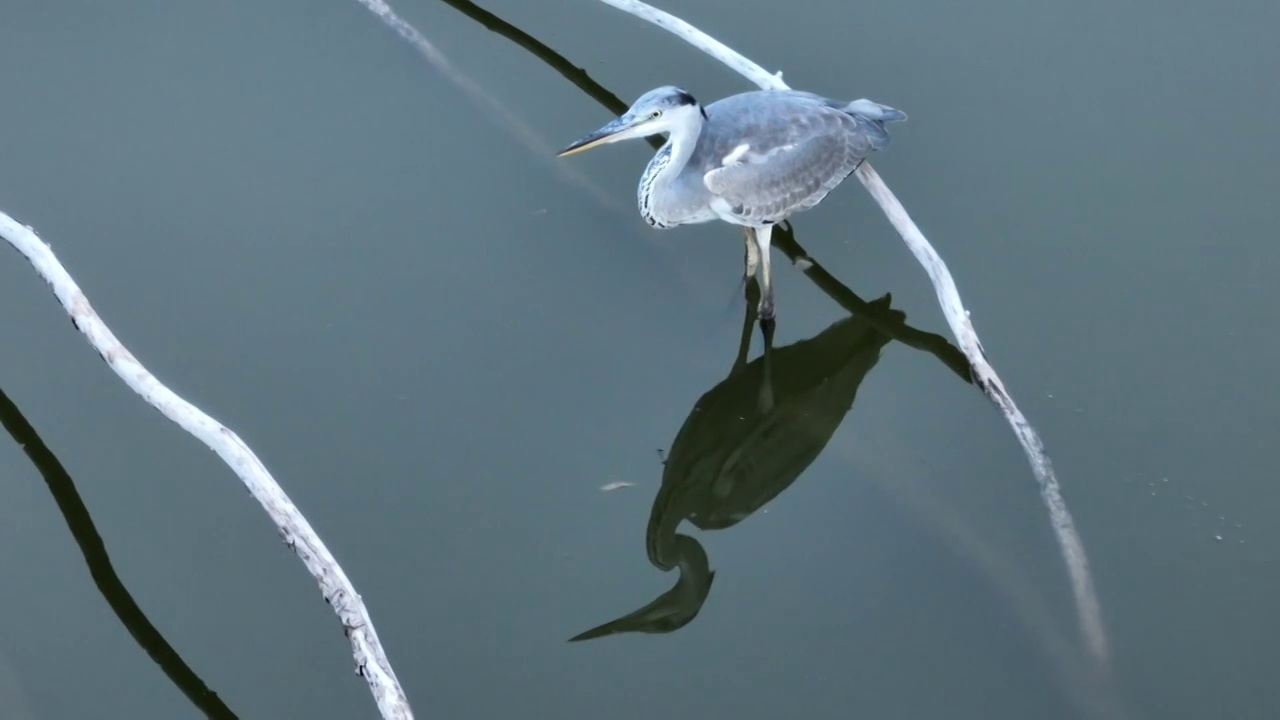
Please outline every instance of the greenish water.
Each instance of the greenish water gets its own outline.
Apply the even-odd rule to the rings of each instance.
[[[575,67],[626,103],[651,87],[674,82],[706,102],[750,87],[738,76],[664,32],[591,0],[486,3],[400,2],[394,7],[449,59],[454,75],[428,62],[355,1],[50,3],[17,0],[0,7],[0,207],[41,233],[114,331],[160,379],[244,436],[315,526],[360,589],[418,717],[488,717],[1269,718],[1280,712],[1276,453],[1280,359],[1276,179],[1280,9],[1272,2],[1030,4],[673,3],[663,5],[806,90],[879,100],[911,115],[875,165],[949,264],[993,363],[1046,442],[1091,561],[1113,652],[1103,671],[1083,651],[1065,570],[1023,454],[995,408],[959,376],[929,281],[856,181],[795,221],[795,239],[829,276],[802,273],[774,251],[779,319],[771,372],[772,413],[755,417],[765,374],[758,335],[740,359],[744,304],[734,299],[742,253],[738,231],[719,223],[658,233],[641,222],[632,198],[650,149],[636,142],[557,161],[551,154],[612,114],[564,76]],[[218,458],[130,393],[73,329],[43,283],[17,253],[0,252],[0,416],[15,442],[0,442],[0,718],[200,717],[218,701],[240,718],[343,718],[376,716],[335,618],[257,505]],[[567,640],[655,602],[634,633]],[[722,462],[734,470],[731,486],[699,480]]]

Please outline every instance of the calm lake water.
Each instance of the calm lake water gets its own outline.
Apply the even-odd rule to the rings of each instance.
[[[9,0],[0,7],[0,208],[41,233],[114,331],[162,381],[236,430],[255,449],[344,565],[366,602],[419,718],[1272,718],[1280,716],[1280,546],[1276,446],[1280,433],[1277,135],[1280,6],[1272,0],[1074,4],[671,0],[663,5],[801,87],[839,98],[871,97],[910,114],[875,165],[949,264],[994,366],[1044,439],[1090,559],[1113,652],[1102,669],[1085,653],[1065,568],[1025,457],[994,406],[934,353],[884,334],[900,311],[911,329],[951,338],[926,275],[856,180],[795,221],[796,239],[836,282],[822,287],[774,251],[779,318],[770,379],[775,415],[757,422],[764,374],[757,333],[742,364],[741,233],[720,223],[657,233],[638,218],[634,187],[652,149],[632,142],[557,161],[553,152],[614,114],[520,44],[484,27],[493,12],[627,102],[653,86],[676,83],[707,102],[752,86],[667,33],[592,0],[400,1],[395,7],[449,62],[433,65],[354,0],[86,3]],[[240,718],[375,718],[336,619],[263,512],[216,456],[142,402],[100,361],[23,258],[0,250],[0,409],[14,442],[0,434],[0,718],[201,718],[214,706],[201,683]],[[669,631],[566,640],[652,603],[623,628]],[[851,293],[876,306],[852,314],[836,300]]]

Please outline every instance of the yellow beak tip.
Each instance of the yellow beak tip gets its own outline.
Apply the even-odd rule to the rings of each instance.
[[[592,147],[598,143],[587,143],[589,144],[564,149],[557,153],[557,157],[564,157],[576,154]]]

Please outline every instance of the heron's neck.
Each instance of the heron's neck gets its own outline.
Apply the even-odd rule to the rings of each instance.
[[[696,146],[703,124],[703,117],[701,108],[695,105],[682,108],[679,116],[675,120],[664,148],[669,148],[670,159],[660,172],[656,182],[668,185],[677,177],[687,164]]]
[[[694,151],[702,128],[703,118],[701,109],[696,106],[686,106],[671,127],[667,141],[654,156],[642,177],[639,192],[640,211],[645,220],[656,227],[669,227],[678,223],[679,208],[672,205],[675,194],[669,193],[671,187],[687,165]]]

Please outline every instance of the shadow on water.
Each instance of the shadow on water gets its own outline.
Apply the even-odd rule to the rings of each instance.
[[[696,401],[670,447],[644,536],[649,563],[663,572],[679,569],[676,585],[643,607],[570,638],[572,643],[626,633],[671,633],[695,620],[709,595],[716,574],[701,542],[676,530],[685,520],[703,532],[727,529],[745,520],[794,484],[823,451],[851,409],[862,382],[879,361],[884,347],[894,340],[931,353],[966,382],[972,382],[960,351],[943,339],[905,324],[905,313],[891,308],[891,295],[867,303],[813,262],[804,271],[851,313],[813,337],[781,348],[772,348],[772,328],[762,327],[765,348],[759,358],[747,360],[756,322],[758,287],[753,279],[748,285],[747,308],[737,355],[726,377]],[[1056,626],[1053,614],[1038,591],[1025,580],[997,548],[988,543],[957,514],[932,497],[930,490],[908,476],[874,474],[866,479],[924,521],[925,526],[991,579],[1057,670],[1057,681],[1087,717],[1123,720],[1129,717],[1108,676],[1086,661]],[[788,256],[806,257],[788,232]],[[835,445],[831,451],[848,460],[851,451]]]
[[[149,620],[116,573],[101,537],[68,472],[7,395],[0,389],[0,422],[40,472],[84,557],[92,578],[99,591],[133,638],[189,700],[209,718],[224,720],[237,717],[186,663]]]
[[[812,338],[774,349],[767,331],[762,356],[747,362],[758,291],[754,281],[749,284],[746,319],[738,354],[726,378],[698,399],[676,437],[665,460],[661,486],[652,506],[645,539],[649,563],[664,571],[679,567],[677,585],[643,608],[572,638],[575,642],[625,632],[661,633],[676,630],[694,619],[708,596],[714,576],[700,542],[675,530],[685,519],[703,531],[728,529],[747,518],[793,484],[823,450],[851,408],[861,382],[878,361],[883,347],[893,339],[861,315],[843,318]],[[906,318],[901,312],[889,310],[889,295],[866,305],[870,313],[889,323]]]

